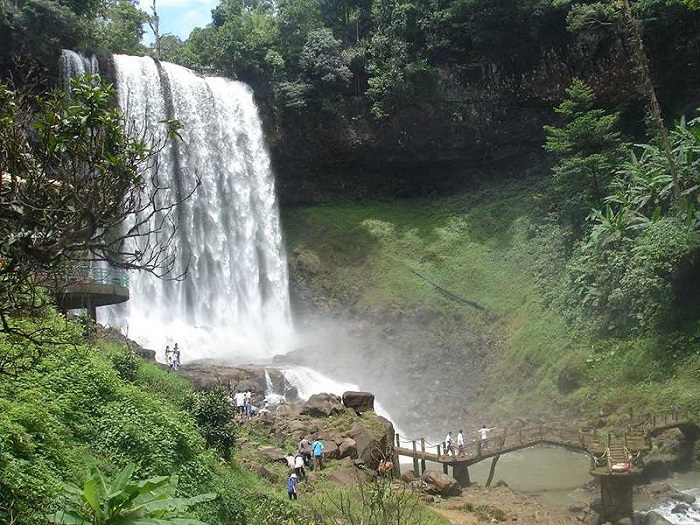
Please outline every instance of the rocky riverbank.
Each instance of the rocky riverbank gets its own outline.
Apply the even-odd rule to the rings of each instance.
[[[281,484],[287,475],[285,454],[295,451],[301,436],[324,442],[326,465],[322,475],[318,472],[309,473],[309,484],[302,484],[302,490],[315,490],[319,483],[332,483],[343,487],[373,479],[380,459],[389,458],[398,466],[393,450],[394,426],[387,420],[377,415],[371,410],[374,400],[371,394],[341,397],[327,393],[319,393],[308,399],[299,399],[297,390],[285,379],[283,371],[272,367],[234,367],[221,364],[200,362],[184,365],[180,373],[192,379],[199,388],[208,389],[220,384],[228,390],[252,391],[254,405],[263,407],[272,392],[285,394],[274,398],[280,404],[269,404],[262,414],[250,420],[239,420],[243,431],[237,443],[241,464],[274,483]],[[591,485],[581,492],[580,502],[568,506],[556,505],[537,496],[521,494],[499,481],[490,489],[475,484],[462,488],[454,479],[439,472],[429,470],[419,477],[409,470],[401,473],[397,486],[405,486],[421,495],[421,499],[438,513],[456,524],[473,524],[491,521],[538,525],[575,523],[598,524],[597,486]],[[647,456],[651,473],[666,473],[677,464],[679,457],[687,448],[679,431],[671,429],[655,439],[654,450]],[[664,484],[647,484],[639,486],[637,493],[646,499],[672,506],[677,515],[693,513],[694,498],[679,492]],[[635,523],[646,524],[672,523],[655,512],[636,515]],[[602,418],[598,423],[614,426],[610,418]],[[627,417],[617,417],[617,426],[629,421]]]

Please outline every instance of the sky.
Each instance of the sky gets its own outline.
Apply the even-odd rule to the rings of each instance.
[[[219,0],[156,0],[156,7],[160,20],[159,30],[161,35],[172,34],[185,40],[195,27],[203,27],[211,22],[211,10],[219,4]],[[141,9],[150,14],[152,13],[152,0],[139,0],[139,5]],[[147,30],[144,36],[144,43],[149,44],[153,42],[153,36],[150,29],[146,26]]]

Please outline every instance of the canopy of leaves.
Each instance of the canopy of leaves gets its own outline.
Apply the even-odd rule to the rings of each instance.
[[[600,108],[596,108],[596,98],[592,89],[580,80],[575,79],[567,90],[567,97],[555,110],[565,119],[561,127],[545,126],[547,135],[545,149],[556,156],[558,162],[553,169],[553,189],[560,215],[564,221],[575,228],[582,224],[590,209],[601,204],[614,166],[622,157],[622,137],[618,128],[619,114],[610,114]]]
[[[700,215],[698,208],[700,193],[700,118],[687,123],[682,119],[670,133],[673,156],[682,190],[682,201],[676,200],[667,157],[663,147],[655,143],[637,146],[629,161],[623,164],[612,179],[604,207],[592,213],[594,225],[586,242],[581,246],[572,260],[570,270],[575,299],[595,314],[599,328],[619,333],[657,328],[661,324],[675,324],[698,315],[699,305],[694,299],[683,306],[683,315],[672,319],[670,313],[678,310],[679,301],[685,300],[679,291],[695,282],[700,246]]]

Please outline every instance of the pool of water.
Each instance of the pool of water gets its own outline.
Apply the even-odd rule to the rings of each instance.
[[[537,446],[502,455],[498,461],[492,483],[502,480],[511,488],[519,492],[540,496],[551,503],[567,506],[573,502],[588,502],[595,496],[582,488],[593,479],[589,474],[590,461],[587,455],[557,447]],[[683,525],[687,523],[700,524],[700,507],[698,510],[697,521],[687,521],[695,518],[693,512],[683,517],[668,517],[672,506],[666,505],[643,494],[634,494],[635,511],[660,510],[671,522]],[[700,472],[692,472],[676,474],[671,478],[657,481],[670,485],[674,489],[696,495],[700,503]],[[487,480],[492,460],[488,459],[469,468],[471,481],[483,486]],[[412,468],[410,459],[402,457],[402,470]],[[442,470],[442,465],[428,462],[427,469]]]

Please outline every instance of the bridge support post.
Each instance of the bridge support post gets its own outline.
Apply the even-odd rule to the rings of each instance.
[[[634,476],[600,476],[602,509],[600,519],[602,523],[609,522],[616,523],[624,518],[632,518],[633,514],[633,496]]]
[[[421,437],[421,452],[422,454],[420,464],[420,475],[424,474],[426,470],[425,448],[425,439]]]
[[[494,476],[495,472],[496,465],[501,455],[497,455],[493,457],[489,473],[488,478],[486,482],[485,487],[490,487],[492,481]]]
[[[420,476],[418,460],[417,453],[417,448],[416,441],[414,440],[412,441],[413,457],[413,467],[414,473],[417,477]]]
[[[466,463],[460,461],[456,461],[453,465],[453,476],[456,481],[463,487],[467,487],[470,483],[470,477],[468,467]]]

